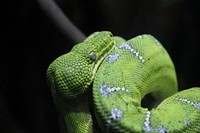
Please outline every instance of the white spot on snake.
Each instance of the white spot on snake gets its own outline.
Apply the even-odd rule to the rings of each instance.
[[[118,47],[120,49],[126,49],[130,51],[143,63],[145,62],[145,61],[138,51],[133,48],[128,42],[127,42],[123,44]],[[139,36],[138,35],[138,37],[139,37]]]
[[[200,102],[193,102],[188,100],[184,98],[178,98],[177,100],[184,102],[191,105],[195,107],[199,110],[200,110]]]
[[[161,126],[157,128],[152,128],[150,122],[151,112],[149,111],[147,111],[146,114],[145,122],[144,123],[143,130],[146,132],[152,132],[167,133],[168,132],[166,127],[162,126]]]
[[[117,86],[116,91],[119,91],[121,89],[118,87]]]
[[[118,108],[115,108],[111,110],[111,114],[108,120],[107,121],[108,124],[111,124],[114,120],[118,120],[123,119],[122,111]]]
[[[144,38],[143,37],[142,35],[140,35],[136,37],[140,38]]]
[[[97,32],[92,33],[96,35],[99,34],[98,30]]]
[[[127,42],[123,44],[118,47],[118,48],[123,49],[124,48],[129,50],[133,49],[133,50],[135,49],[131,48],[130,44]]]
[[[146,60],[142,59],[142,63],[146,62],[144,61]]]
[[[190,125],[190,121],[188,120],[186,120],[184,121],[186,126],[189,126]]]
[[[158,127],[160,128],[154,128],[154,131],[156,131],[160,133],[167,133],[168,132],[166,127],[162,126]]]
[[[100,92],[102,96],[108,96],[111,92],[109,88],[106,88],[108,87],[104,84],[103,83],[100,87]]]
[[[119,58],[119,54],[114,53],[116,54],[111,54],[106,57],[106,61],[109,62],[114,62]]]
[[[122,119],[123,118],[122,113],[122,111],[120,109],[116,108],[112,110],[111,113],[111,119],[116,120]]]
[[[200,103],[196,103],[195,107],[196,106],[200,111]]]
[[[122,88],[118,87],[108,87],[104,84],[103,83],[100,87],[100,92],[102,96],[108,96],[112,93],[116,91],[124,91],[129,93],[130,91],[127,89],[123,87]]]
[[[139,55],[139,53],[137,51],[135,55],[136,55],[137,58]]]
[[[148,111],[146,112],[146,116],[143,128],[144,131],[151,131],[150,122],[150,117],[151,113],[152,112]]]

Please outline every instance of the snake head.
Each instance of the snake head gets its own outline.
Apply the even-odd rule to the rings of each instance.
[[[70,52],[60,56],[56,60],[51,63],[47,71],[47,81],[49,85],[52,90],[52,94],[55,95],[59,93],[64,97],[68,99],[72,99],[77,97],[89,88],[89,87],[92,82],[94,78],[94,76],[100,64],[109,52],[113,47],[114,43],[111,32],[104,31],[102,32],[98,32],[94,33],[87,38],[86,37],[85,41],[74,46]]]

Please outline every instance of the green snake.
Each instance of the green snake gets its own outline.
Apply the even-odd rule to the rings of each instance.
[[[140,35],[127,41],[120,37],[114,36],[108,31],[94,32],[82,42],[74,46],[71,51],[59,57],[51,63],[47,71],[47,81],[52,93],[55,104],[58,111],[61,127],[66,133],[84,133],[101,132],[140,133],[144,132],[159,133],[196,133],[200,132],[200,88],[195,87],[179,92],[178,92],[176,73],[173,63],[169,55],[160,42],[151,35]],[[150,94],[160,105],[150,109],[141,105],[143,98]]]

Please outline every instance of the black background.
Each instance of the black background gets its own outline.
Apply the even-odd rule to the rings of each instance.
[[[48,66],[56,57],[69,51],[73,47],[74,43],[66,37],[39,7],[36,1],[30,0],[17,0],[9,1],[3,0],[0,6],[0,55],[0,133],[58,133],[57,114],[53,102],[50,91],[46,83],[46,70]],[[140,34],[148,33],[153,35],[162,43],[169,53],[176,67],[179,86],[179,90],[181,90],[196,86],[200,86],[200,69],[199,32],[199,12],[200,8],[197,0],[95,0],[89,0],[85,1],[77,0],[57,0],[60,6],[68,17],[87,35],[95,31],[107,30],[111,31],[115,35],[119,35],[127,39],[131,38]]]

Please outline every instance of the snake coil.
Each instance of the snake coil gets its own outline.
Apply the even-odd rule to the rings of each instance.
[[[107,31],[93,33],[83,42],[74,46],[70,52],[59,57],[51,63],[47,71],[47,80],[52,92],[55,104],[58,110],[60,120],[62,127],[65,132],[75,133],[110,132],[119,132],[123,133],[127,132],[138,133],[146,132],[157,133],[174,133],[178,132],[183,133],[196,133],[200,132],[200,88],[193,88],[178,92],[177,82],[175,69],[172,61],[169,55],[160,42],[152,36],[146,34],[135,37],[127,41],[120,37],[116,37]],[[149,94],[160,103],[157,107],[150,109],[141,106],[142,99]],[[97,128],[96,124],[97,122],[101,130],[101,131]]]

